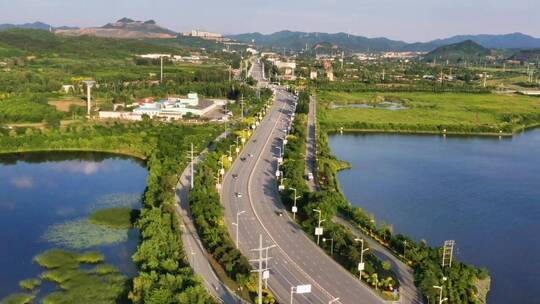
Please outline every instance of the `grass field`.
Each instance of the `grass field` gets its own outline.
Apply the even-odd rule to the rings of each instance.
[[[442,94],[430,93],[350,93],[330,91],[323,91],[318,94],[318,98],[325,107],[318,112],[319,119],[324,127],[331,130],[343,128],[347,129],[414,132],[441,132],[445,130],[449,133],[499,133],[502,129],[504,133],[512,133],[525,127],[537,126],[540,122],[540,98],[524,96],[513,96],[489,94],[447,93]],[[374,104],[383,101],[400,102],[409,109],[395,110],[368,108],[353,108],[349,107],[332,109],[327,106],[331,104],[341,105],[348,104]]]

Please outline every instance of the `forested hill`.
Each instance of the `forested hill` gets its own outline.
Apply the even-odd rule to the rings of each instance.
[[[424,58],[427,61],[439,60],[444,61],[448,60],[452,62],[463,61],[468,61],[482,59],[491,54],[490,50],[471,40],[468,40],[463,42],[439,47],[433,51],[425,55]]]
[[[38,55],[57,56],[85,58],[100,58],[123,57],[146,53],[170,53],[177,52],[179,49],[171,46],[161,46],[139,40],[129,39],[117,39],[86,36],[69,37],[57,35],[48,31],[29,29],[10,29],[12,30],[0,31],[0,58],[6,57]]]

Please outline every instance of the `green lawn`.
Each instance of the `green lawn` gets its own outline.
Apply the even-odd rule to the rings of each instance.
[[[326,107],[319,111],[318,115],[322,125],[329,129],[352,129],[394,131],[425,132],[441,132],[445,129],[450,133],[498,133],[501,129],[505,133],[512,133],[524,127],[534,126],[540,124],[540,98],[524,96],[510,96],[490,94],[446,93],[350,93],[331,91],[323,91],[318,94],[318,98]],[[359,108],[329,108],[329,104],[342,105],[347,104],[376,103],[384,100],[400,102],[410,109],[392,111],[387,109]]]

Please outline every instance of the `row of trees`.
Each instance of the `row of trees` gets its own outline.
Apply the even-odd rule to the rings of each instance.
[[[359,275],[357,266],[360,261],[361,244],[355,241],[355,235],[345,227],[332,221],[337,214],[340,207],[346,206],[349,204],[341,194],[333,189],[325,187],[320,191],[310,192],[305,181],[305,160],[307,125],[307,118],[306,114],[309,110],[309,93],[300,93],[296,110],[297,114],[292,132],[288,137],[288,142],[285,152],[284,162],[282,166],[283,174],[286,179],[285,185],[297,188],[297,194],[301,197],[296,201],[298,208],[297,219],[306,233],[311,236],[318,224],[318,215],[312,209],[322,210],[322,215],[326,220],[324,226],[325,236],[334,240],[334,259],[353,274]],[[374,288],[382,291],[382,295],[388,299],[393,299],[391,291],[398,288],[399,284],[394,273],[391,269],[390,264],[382,262],[379,258],[371,254],[366,254],[364,258],[366,265],[362,276],[363,280]],[[293,206],[295,192],[288,190],[282,192],[282,199],[286,205]],[[330,253],[332,248],[330,243],[322,243],[323,248]]]

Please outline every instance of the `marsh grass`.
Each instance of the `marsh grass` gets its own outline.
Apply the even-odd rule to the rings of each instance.
[[[445,93],[413,93],[409,92],[377,93],[353,93],[329,91],[319,92],[318,96],[324,105],[335,104],[358,104],[369,103],[380,99],[404,102],[410,109],[399,111],[392,111],[381,109],[346,108],[328,109],[322,109],[317,113],[321,123],[326,129],[360,129],[390,131],[426,131],[441,132],[446,128],[448,132],[465,133],[498,133],[501,129],[506,133],[511,133],[522,128],[540,123],[540,99],[534,97],[487,94]]]
[[[34,279],[30,279],[24,280],[19,282],[19,286],[23,289],[30,291],[32,291],[39,287],[41,285],[41,281],[40,279],[32,278]]]
[[[0,303],[5,304],[25,304],[32,303],[35,297],[35,295],[31,294],[21,293],[17,293],[9,296],[1,300]]]
[[[90,269],[82,269],[80,264],[99,264],[103,262],[104,258],[102,254],[98,252],[89,252],[79,253],[71,252],[59,249],[51,249],[35,257],[35,261],[43,267],[48,269],[41,274],[41,279],[56,283],[63,290],[46,295],[43,300],[43,303],[115,303],[125,292],[127,284],[127,278],[119,273],[118,269],[111,265],[102,264]]]
[[[112,208],[102,209],[98,210],[92,214],[89,218],[89,222],[94,224],[101,225],[112,228],[116,228],[125,229],[131,228],[137,219],[139,215],[139,211],[134,209],[123,207]]]
[[[91,223],[86,219],[78,219],[54,225],[49,227],[42,237],[45,240],[56,244],[74,249],[83,249],[101,245],[117,243],[126,241],[128,237],[128,229],[117,229]]]

